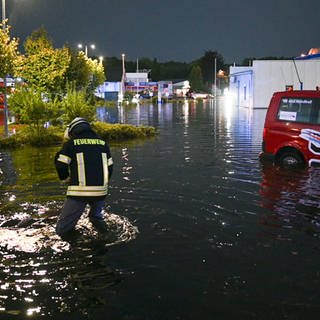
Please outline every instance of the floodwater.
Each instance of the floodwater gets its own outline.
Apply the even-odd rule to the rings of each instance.
[[[0,319],[83,319],[152,320],[271,319],[315,319],[320,311],[320,244],[319,168],[311,168],[290,170],[258,162],[265,110],[249,110],[211,101],[203,103],[167,104],[157,106],[145,105],[121,109],[99,109],[99,117],[108,121],[157,126],[159,133],[156,138],[111,146],[115,167],[109,190],[106,219],[112,228],[114,238],[110,243],[98,237],[84,218],[79,225],[84,238],[71,245],[54,236],[54,224],[63,202],[65,187],[57,181],[52,159],[57,148],[32,149],[27,148],[9,152],[1,151],[0,214]]]

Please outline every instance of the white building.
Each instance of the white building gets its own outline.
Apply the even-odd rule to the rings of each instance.
[[[229,92],[237,106],[251,108],[267,108],[273,93],[277,91],[294,90],[315,90],[316,86],[320,86],[320,50],[316,51],[317,53],[310,54],[311,50],[316,50],[311,48],[309,55],[290,60],[254,60],[252,66],[248,67],[238,67],[234,66],[230,67],[229,74],[230,79],[229,88]]]
[[[126,82],[138,83],[143,82],[148,82],[148,72],[137,72],[131,73],[127,72],[126,75]]]
[[[173,91],[177,96],[186,97],[186,93],[188,92],[190,88],[190,84],[188,80],[186,80],[184,81],[178,82],[173,84],[172,87],[173,87]]]

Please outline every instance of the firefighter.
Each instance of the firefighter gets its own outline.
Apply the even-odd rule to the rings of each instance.
[[[60,151],[58,151],[55,157],[55,166],[60,180],[64,181],[68,185],[65,201],[57,222],[56,229],[56,233],[62,238],[66,238],[74,233],[76,225],[87,205],[90,207],[89,214],[89,219],[97,231],[101,233],[107,232],[107,226],[104,220],[103,211],[105,204],[105,200],[108,190],[108,182],[112,174],[113,166],[113,162],[108,144],[96,134],[87,120],[83,118],[77,117],[70,123],[65,132],[65,137],[69,139],[63,145]]]

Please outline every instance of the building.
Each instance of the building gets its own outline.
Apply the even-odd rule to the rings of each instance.
[[[148,74],[148,70],[147,72],[138,72],[140,71],[133,73],[127,73],[125,74],[126,78],[125,85],[125,91],[132,92],[136,92],[138,93],[143,92],[156,91],[157,89],[157,83],[155,82],[149,82]]]
[[[190,89],[190,84],[188,80],[184,80],[186,81],[177,82],[173,84],[173,91],[176,96],[181,97],[186,97],[187,93]]]
[[[251,67],[242,67],[232,66],[229,70],[229,94],[232,98],[235,105],[242,107],[253,108],[267,108],[273,93],[277,91],[292,90],[313,90],[320,85],[320,49],[316,48],[312,48],[307,55],[304,55],[291,60],[254,60]]]
[[[118,99],[118,95],[120,90],[121,82],[110,82],[106,81],[95,90],[95,96],[108,101],[117,101]]]
[[[129,93],[130,92],[134,94],[135,98],[139,99],[144,98],[153,98],[156,94],[159,102],[160,102],[165,98],[170,98],[174,95],[185,97],[190,88],[189,81],[182,81],[174,84],[172,81],[161,81],[155,82],[149,81],[148,75],[151,70],[138,70],[137,66],[137,72],[125,72],[124,67],[121,82],[105,82],[95,90],[95,95],[100,98],[107,100],[122,102],[124,98],[124,92]]]

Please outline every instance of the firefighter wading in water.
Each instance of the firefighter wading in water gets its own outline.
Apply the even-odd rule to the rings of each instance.
[[[67,190],[66,199],[56,225],[56,231],[59,236],[66,239],[75,234],[75,229],[76,225],[87,205],[90,205],[89,218],[90,221],[98,232],[103,233],[107,232],[107,226],[104,220],[103,211],[105,204],[105,200],[108,190],[108,182],[111,176],[113,167],[113,162],[108,144],[95,133],[86,119],[77,117],[69,125],[66,130],[65,135],[69,140],[63,144],[62,149],[58,151],[55,157],[55,166],[60,180],[64,181],[68,185]]]

